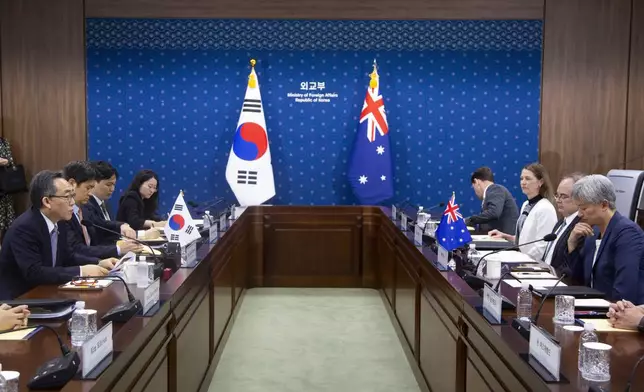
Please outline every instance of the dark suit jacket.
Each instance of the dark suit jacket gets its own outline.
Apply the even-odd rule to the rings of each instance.
[[[115,244],[110,245],[86,245],[81,225],[75,215],[70,220],[65,222],[59,222],[59,226],[67,226],[68,235],[67,236],[69,246],[76,252],[85,255],[101,259],[112,257],[118,257],[118,251]],[[91,227],[87,227],[87,230],[90,237],[90,244],[98,229]]]
[[[130,191],[121,197],[117,214],[117,221],[126,222],[135,230],[143,230],[144,226],[145,220],[162,221],[163,219],[154,213],[146,212],[144,202],[138,192],[134,191]]]
[[[96,225],[102,226],[113,231],[120,232],[123,222],[116,221],[111,219],[113,216],[107,203],[105,203],[107,209],[110,216],[110,220],[106,220],[98,203],[94,197],[90,197],[89,202],[82,206],[84,219],[88,220]],[[98,228],[94,228],[91,238],[91,245],[110,245],[115,243],[121,237]]]
[[[67,232],[67,226],[58,224],[58,243],[57,250],[56,267],[52,267],[52,253],[50,235],[45,220],[38,209],[32,208],[18,217],[9,228],[5,235],[0,253],[0,299],[13,299],[25,293],[38,285],[55,284],[64,284],[80,274],[79,266],[89,264],[96,264],[97,260],[74,252],[68,245]]]
[[[564,272],[568,277],[568,282],[572,282],[572,273],[574,266],[568,264],[566,256],[568,253],[567,243],[571,233],[575,226],[580,220],[579,215],[572,220],[570,225],[562,232],[558,236],[557,242],[554,246],[553,255],[551,261],[551,265],[560,277]],[[554,226],[552,233],[555,233],[559,226]]]
[[[644,233],[639,226],[616,211],[605,232],[593,268],[593,259],[595,251],[595,241],[599,236],[598,232],[592,237],[586,238],[582,247],[571,253],[567,253],[566,260],[573,268],[573,275],[576,281],[581,281],[591,287],[591,271],[592,273],[592,287],[605,293],[608,300],[613,301],[624,299],[637,304],[644,304]]]
[[[497,184],[492,184],[487,188],[483,202],[481,213],[470,217],[467,222],[469,224],[480,225],[479,231],[489,231],[495,229],[514,236],[516,229],[516,223],[519,215],[519,211],[515,200],[509,191],[504,186]]]

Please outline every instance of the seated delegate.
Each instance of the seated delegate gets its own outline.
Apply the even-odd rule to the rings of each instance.
[[[156,173],[150,170],[143,170],[137,173],[129,187],[120,200],[117,215],[117,220],[128,224],[135,230],[141,230],[149,228],[165,226],[165,221],[156,212],[158,205],[159,182]]]
[[[553,189],[547,172],[544,166],[537,163],[525,165],[522,171],[520,179],[522,192],[527,196],[528,200],[523,203],[516,227],[516,236],[493,229],[489,234],[494,237],[501,237],[516,244],[538,240],[550,233],[557,222],[557,217],[553,202]],[[535,260],[541,260],[547,246],[546,242],[542,241],[520,247],[521,252],[527,254]]]
[[[617,212],[615,204],[616,198],[615,189],[612,183],[607,177],[600,175],[591,175],[581,179],[573,186],[572,197],[578,208],[578,216],[580,220],[573,229],[568,240],[568,249],[565,260],[572,270],[573,280],[605,293],[607,299],[612,301],[627,300],[634,303],[644,304],[644,233],[638,225]]]
[[[620,301],[610,304],[609,310],[606,315],[609,319],[609,321],[613,327],[623,329],[629,329],[634,330],[636,329],[640,332],[644,332],[644,305],[635,306],[632,302],[624,300],[625,301]]]
[[[73,188],[63,177],[62,172],[42,171],[32,178],[30,189],[30,200],[33,206],[17,218],[6,233],[0,253],[0,299],[13,299],[40,285],[65,283],[77,276],[104,276],[113,266],[113,259],[101,260],[74,252],[68,245],[66,226],[57,223],[71,219],[73,212],[74,199]]]

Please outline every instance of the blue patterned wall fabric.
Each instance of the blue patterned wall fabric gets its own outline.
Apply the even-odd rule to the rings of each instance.
[[[225,169],[245,90],[251,57],[256,59],[273,161],[277,195],[268,203],[310,205],[355,204],[346,175],[347,163],[374,58],[378,62],[381,86],[388,117],[393,154],[396,199],[427,205],[447,201],[453,190],[465,216],[478,211],[480,204],[470,186],[469,174],[480,165],[491,166],[499,182],[507,186],[520,204],[524,199],[519,187],[519,171],[524,164],[537,160],[542,34],[541,21],[327,21],[87,19],[87,43],[88,146],[90,159],[110,160],[123,175],[114,194],[119,196],[137,170],[147,167],[160,173],[162,213],[170,208],[179,189],[184,189],[186,200],[206,201],[222,196],[235,200],[225,179]],[[329,94],[317,102],[297,102],[297,94]]]

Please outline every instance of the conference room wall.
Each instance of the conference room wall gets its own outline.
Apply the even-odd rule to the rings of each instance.
[[[628,96],[627,134],[626,153],[625,161],[627,162],[626,168],[644,170],[644,2],[634,0],[632,4],[631,43]]]
[[[70,160],[86,158],[86,149],[84,13],[82,0],[12,0],[0,2],[0,63],[2,94],[1,116],[3,136],[10,141],[15,162],[24,164],[29,177],[43,169],[57,169]],[[26,197],[18,197],[18,210],[26,208]]]
[[[90,159],[111,159],[127,179],[144,166],[158,171],[162,183],[161,209],[168,210],[181,187],[188,200],[208,200],[220,195],[234,199],[223,176],[246,85],[249,57],[258,58],[258,71],[276,181],[274,204],[351,204],[355,202],[345,173],[374,57],[379,61],[381,85],[389,122],[397,200],[408,199],[426,206],[446,201],[454,191],[465,215],[478,211],[479,205],[469,183],[470,172],[482,164],[492,165],[500,182],[504,182],[521,201],[518,177],[520,166],[537,159],[541,32],[541,21],[420,21],[416,22],[292,21],[241,20],[87,19],[88,70],[88,142]],[[339,94],[327,103],[299,103],[287,94],[309,92],[301,89],[301,83],[324,82],[324,93]],[[121,182],[117,195],[127,183]]]

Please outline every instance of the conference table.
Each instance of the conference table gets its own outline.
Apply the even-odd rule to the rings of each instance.
[[[565,381],[547,384],[523,358],[528,351],[528,342],[509,324],[491,325],[481,313],[482,298],[454,272],[439,266],[432,246],[414,246],[413,232],[402,232],[386,207],[346,206],[313,207],[259,206],[248,208],[213,245],[205,240],[198,250],[199,263],[193,268],[181,268],[168,280],[161,283],[159,306],[150,317],[136,316],[123,324],[114,324],[114,352],[112,362],[96,380],[71,380],[61,391],[203,391],[207,390],[247,289],[257,287],[311,287],[370,288],[379,291],[422,390],[442,391],[587,391],[590,385],[580,377],[577,368],[578,333],[568,332],[552,324],[553,301],[548,299],[537,323],[555,336],[562,344],[561,372]],[[61,354],[54,335],[42,330],[28,341],[0,341],[0,361],[4,369],[20,371],[21,391],[40,364]],[[644,339],[638,332],[599,333],[600,341],[611,344],[611,382],[599,386],[615,391],[624,389],[633,365],[644,352]],[[27,293],[23,298],[77,298],[86,302],[86,307],[97,310],[99,316],[128,298],[121,284],[113,284],[99,292],[74,292],[58,290],[56,286],[41,286]],[[508,299],[516,298],[516,289],[502,282],[501,291]],[[644,390],[644,371],[639,371],[632,390]],[[51,323],[69,343],[65,322]],[[513,311],[503,313],[504,320],[510,321],[514,315]],[[536,310],[538,299],[532,301]]]

